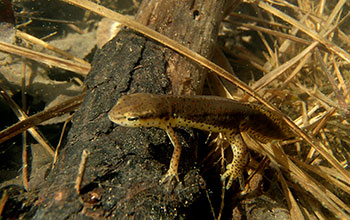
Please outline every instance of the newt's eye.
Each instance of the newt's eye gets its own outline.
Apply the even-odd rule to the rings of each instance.
[[[129,121],[134,121],[139,120],[139,117],[135,116],[136,117],[130,117],[126,119]]]

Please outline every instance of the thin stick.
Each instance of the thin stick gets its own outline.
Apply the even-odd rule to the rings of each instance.
[[[29,174],[28,169],[28,146],[26,141],[27,137],[27,133],[25,130],[22,135],[22,141],[23,139],[22,148],[22,180],[24,188],[28,191],[29,190],[29,186],[28,175]]]
[[[29,183],[28,179],[29,175],[28,168],[28,152],[27,137],[27,133],[25,130],[22,135],[22,180],[24,188],[28,191],[29,189]],[[21,88],[22,108],[25,112],[27,108],[26,91],[26,68],[25,59],[22,63],[22,71]]]
[[[78,174],[76,178],[75,187],[76,190],[78,195],[80,195],[81,185],[81,184],[83,180],[84,175],[87,161],[88,155],[89,157],[90,152],[85,149],[84,149],[81,157],[81,161],[79,165]]]
[[[218,220],[220,219],[216,219],[215,214],[215,212],[211,201],[210,196],[207,189],[205,189],[206,196],[209,203],[210,209],[213,216],[213,218],[214,220]]]
[[[70,116],[65,122],[63,127],[62,130],[61,135],[59,141],[55,150],[54,161],[53,159],[52,169],[54,168],[57,161],[58,155],[61,145],[64,135],[64,133],[66,129],[67,124],[69,123],[72,118],[72,116]]]

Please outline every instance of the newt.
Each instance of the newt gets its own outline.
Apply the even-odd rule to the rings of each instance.
[[[273,140],[282,140],[290,138],[294,136],[279,114],[268,109],[260,105],[252,103],[244,103],[221,97],[211,96],[189,96],[159,95],[143,93],[135,93],[137,94],[126,95],[120,98],[117,103],[110,111],[108,115],[110,120],[119,125],[129,127],[157,127],[165,130],[173,145],[174,149],[168,170],[162,181],[168,180],[174,177],[178,180],[178,168],[182,147],[178,142],[173,128],[178,127],[188,127],[210,132],[222,133],[231,146],[233,157],[232,161],[227,165],[226,170],[221,176],[222,182],[228,177],[230,178],[226,186],[227,190],[238,177],[242,189],[244,185],[243,178],[243,171],[248,161],[247,147],[241,136],[240,132],[246,132],[253,138],[264,143]]]

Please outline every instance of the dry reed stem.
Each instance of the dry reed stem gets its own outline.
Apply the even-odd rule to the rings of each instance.
[[[76,109],[82,103],[85,96],[85,93],[82,94],[61,103],[24,119],[9,127],[5,129],[0,132],[0,144],[9,139],[21,133],[26,130],[31,128],[45,121],[50,119],[70,112]],[[54,156],[53,150],[46,147],[52,156]],[[3,94],[3,90],[1,90],[1,94]]]
[[[78,73],[85,77],[90,70],[91,66],[84,63],[84,64],[77,62],[64,59],[53,56],[38,52],[25,48],[17,46],[1,41],[0,42],[0,51],[20,56],[39,62],[43,63],[49,66],[54,66],[60,68]]]
[[[18,30],[16,32],[16,36],[41,46],[47,49],[55,52],[72,60],[82,64],[86,66],[90,66],[90,64],[82,59],[76,57],[54,46],[49,44],[42,40],[33,36]]]
[[[340,179],[336,177],[339,176],[339,173],[335,170],[331,168],[327,168],[319,165],[317,167],[315,166],[310,165],[304,162],[292,157],[289,158],[298,165],[307,169],[321,177],[327,181],[331,184],[333,184],[341,189],[349,195],[350,195],[350,188]]]
[[[29,118],[28,117],[26,113],[24,112],[2,88],[0,88],[0,93],[1,95],[6,101],[18,118],[20,122],[22,122]],[[52,147],[40,134],[33,125],[29,128],[28,129],[29,132],[38,143],[52,156],[54,156],[54,152]],[[21,132],[16,133],[18,134],[24,131],[25,130],[21,130]],[[6,128],[4,131],[7,130]],[[12,127],[11,125],[10,129]]]

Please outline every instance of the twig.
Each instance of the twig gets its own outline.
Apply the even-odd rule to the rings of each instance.
[[[42,122],[50,119],[70,112],[74,110],[82,103],[86,93],[82,93],[84,94],[79,95],[64,102],[54,106],[36,114],[29,117],[5,129],[0,132],[0,144],[9,139],[23,132],[23,131],[28,129],[41,123]],[[0,92],[2,95],[5,91],[0,88]],[[52,155],[53,157],[54,153],[52,150]]]
[[[52,169],[54,168],[57,161],[58,155],[61,145],[64,135],[64,133],[66,129],[67,124],[69,123],[72,118],[72,116],[70,116],[65,122],[63,127],[62,130],[61,135],[59,141],[55,150],[54,161],[53,159]]]
[[[83,180],[84,175],[87,161],[88,155],[89,157],[90,152],[85,149],[84,149],[81,157],[81,161],[79,165],[78,174],[76,178],[75,187],[76,190],[78,195],[80,195],[81,185],[81,184]]]
[[[22,134],[22,179],[24,188],[28,191],[29,189],[29,183],[28,179],[29,175],[28,168],[28,152],[27,137],[27,133],[25,130]],[[22,71],[21,88],[22,108],[25,111],[27,111],[27,107],[26,90],[26,68],[25,59],[22,63]]]
[[[22,135],[22,139],[23,141],[22,146],[23,144],[22,151],[22,180],[24,188],[28,191],[29,191],[29,183],[28,178],[29,174],[28,169],[28,147],[26,139],[27,139],[27,133],[25,130]]]

